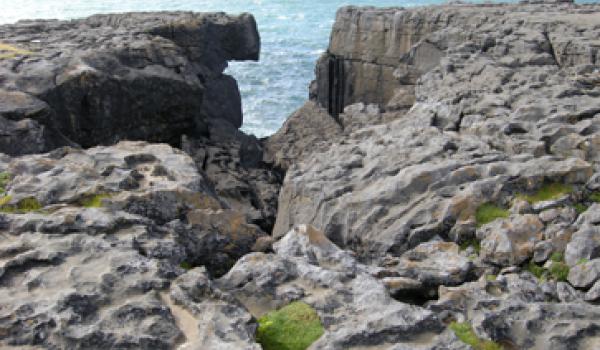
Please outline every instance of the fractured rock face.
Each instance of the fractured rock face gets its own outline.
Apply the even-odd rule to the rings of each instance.
[[[78,144],[84,147],[112,143],[125,139],[179,144],[181,134],[207,135],[210,123],[225,121],[235,130],[242,124],[241,103],[237,84],[233,78],[223,74],[228,60],[258,60],[261,44],[254,19],[249,13],[235,17],[220,13],[162,12],[100,15],[74,21],[22,21],[16,24],[0,26],[0,35],[3,45],[11,49],[14,54],[0,59],[0,74],[1,128],[6,131],[0,139],[1,152],[15,155],[47,151],[62,145]],[[18,139],[24,136],[28,143]]]
[[[425,298],[428,292],[431,296],[437,295],[437,290],[440,285],[450,286],[463,284],[469,278],[474,266],[473,264],[466,256],[459,254],[459,246],[451,242],[427,242],[420,245],[402,255],[395,264],[396,265],[385,270],[389,274],[407,278],[411,278],[419,282],[419,288],[401,288],[404,289],[419,289]]]
[[[195,139],[184,137],[182,144],[183,150],[192,156],[198,168],[207,178],[215,189],[218,196],[232,208],[245,214],[250,222],[260,226],[266,232],[271,232],[276,217],[278,196],[283,176],[276,170],[262,162],[263,152],[263,147],[259,141],[252,136],[246,136],[239,131],[231,135],[222,136],[211,133],[211,138]]]

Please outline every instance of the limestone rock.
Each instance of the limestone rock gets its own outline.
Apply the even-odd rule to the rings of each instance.
[[[553,302],[552,297],[544,291],[544,286],[526,275],[509,274],[500,276],[494,281],[481,280],[476,282],[466,283],[457,287],[441,287],[439,300],[428,307],[441,313],[448,312],[459,320],[467,320],[480,338],[491,339],[499,344],[512,344],[513,347],[521,349],[540,348],[576,348],[590,350],[594,349],[598,340],[598,319],[600,308],[576,301],[559,303]]]
[[[565,254],[565,262],[570,266],[574,266],[583,260],[591,260],[600,257],[600,227],[585,225],[578,231],[574,233],[571,240],[566,247]]]
[[[266,162],[273,164],[281,169],[286,170],[295,162],[303,158],[304,155],[319,149],[327,149],[328,146],[334,139],[342,134],[342,129],[338,123],[328,115],[326,111],[309,100],[306,104],[288,118],[282,127],[273,135],[266,140],[264,157]]]
[[[335,244],[355,251],[367,260],[378,260],[387,254],[398,257],[407,251],[436,237],[461,243],[473,238],[478,230],[477,209],[485,203],[494,203],[521,215],[576,205],[577,197],[597,169],[594,118],[599,111],[596,60],[590,55],[597,47],[599,5],[491,4],[462,4],[430,7],[380,9],[348,7],[339,9],[328,52],[317,64],[317,80],[311,89],[313,99],[344,125],[344,108],[349,107],[349,120],[361,121],[340,136],[331,132],[332,145],[314,152],[306,145],[302,150],[303,156],[287,171],[280,197],[274,237],[282,237],[293,225],[309,223],[322,230]],[[572,225],[576,213],[570,208],[568,218],[536,223],[530,237],[524,238],[509,258],[487,260],[502,264],[520,263],[533,255],[533,244],[548,239],[560,253],[578,227]],[[511,204],[519,194],[536,192],[548,181],[571,185],[576,194],[515,207]],[[409,88],[414,90],[414,104],[408,110],[385,110],[395,89]],[[379,105],[379,114],[366,111],[369,104]],[[388,120],[382,117],[387,113],[396,115]],[[487,257],[495,247],[484,250]]]
[[[568,281],[576,288],[588,288],[592,286],[596,281],[600,279],[600,259],[595,259],[593,260],[577,264],[570,269],[568,277]]]
[[[532,256],[536,242],[541,241],[541,234],[544,227],[536,215],[527,214],[514,216],[508,219],[495,221],[485,226],[477,232],[477,236],[481,239],[481,255],[484,260],[501,266],[506,266],[517,265],[523,262]]]
[[[458,245],[451,242],[430,242],[421,244],[413,249],[403,254],[399,260],[397,265],[390,269],[393,273],[397,273],[400,277],[406,277],[414,279],[418,281],[423,285],[424,289],[432,289],[435,293],[440,285],[450,286],[463,284],[468,278],[474,267],[472,262],[466,257],[460,254]]]
[[[220,199],[226,202],[228,206],[246,215],[248,221],[260,226],[264,232],[271,232],[277,211],[277,204],[279,189],[283,180],[280,172],[262,161],[264,150],[263,146],[255,137],[245,135],[240,132],[231,132],[227,130],[224,135],[212,132],[209,138],[193,138],[183,137],[182,146],[184,151],[192,156],[198,168],[207,178],[215,189]]]

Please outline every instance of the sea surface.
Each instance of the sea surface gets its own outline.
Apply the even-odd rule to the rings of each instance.
[[[202,11],[222,11],[232,13],[251,12],[257,20],[262,42],[261,58],[259,62],[232,62],[227,70],[239,83],[243,101],[244,117],[243,130],[259,137],[267,136],[277,131],[289,114],[302,105],[308,97],[308,85],[314,77],[314,68],[316,60],[327,47],[331,28],[338,8],[345,5],[400,6],[413,6],[440,3],[445,2],[438,0],[0,0],[0,23],[10,23],[21,19],[44,18],[72,19],[98,13],[110,13],[132,11],[183,10]]]

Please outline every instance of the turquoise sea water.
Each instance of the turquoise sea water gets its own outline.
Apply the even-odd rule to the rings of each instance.
[[[329,35],[336,11],[342,5],[409,6],[432,4],[444,2],[437,0],[0,0],[0,23],[10,23],[20,19],[39,18],[54,18],[65,19],[81,17],[97,13],[136,11],[178,10],[207,11],[223,11],[231,13],[251,12],[256,17],[262,41],[261,62],[232,62],[227,72],[238,80],[243,99],[244,117],[243,129],[260,137],[269,135],[277,130],[289,114],[302,105],[308,96],[308,84],[313,78],[315,61],[328,45]]]

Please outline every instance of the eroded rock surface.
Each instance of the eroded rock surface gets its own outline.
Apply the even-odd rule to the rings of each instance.
[[[202,341],[208,347],[257,349],[254,339],[255,324],[250,315],[241,307],[236,311],[232,297],[211,292],[210,276],[223,274],[239,258],[252,250],[258,239],[265,236],[260,228],[247,222],[245,215],[230,208],[219,198],[188,155],[165,144],[149,144],[142,142],[122,142],[112,147],[96,147],[85,151],[62,147],[50,153],[16,158],[3,157],[0,161],[0,169],[10,175],[3,194],[0,212],[0,294],[4,300],[0,309],[1,346],[41,346],[51,348],[172,348],[181,343]],[[190,267],[205,265],[209,273],[192,271],[192,275],[173,281]],[[184,324],[191,319],[198,322],[197,326]],[[189,332],[199,335],[197,339],[188,339]]]
[[[339,11],[329,53],[344,49],[375,61],[413,52],[426,43],[448,41],[438,63],[422,74],[415,86],[415,103],[408,112],[396,111],[396,118],[385,118],[362,107],[348,110],[348,115],[361,114],[375,121],[372,126],[364,122],[333,142],[334,146],[310,152],[289,169],[280,196],[279,211],[274,234],[279,237],[295,224],[310,223],[323,230],[330,239],[344,247],[350,247],[366,257],[387,252],[398,255],[437,236],[459,242],[474,236],[476,231],[475,213],[480,205],[490,201],[508,209],[518,194],[536,192],[546,181],[567,184],[580,191],[597,170],[595,145],[598,134],[594,126],[600,106],[597,102],[600,87],[595,83],[600,73],[593,54],[598,49],[598,6],[552,5],[460,5],[413,9],[373,9],[345,8]],[[535,203],[531,210],[538,212],[566,203]],[[411,26],[420,28],[419,35],[411,39],[403,35]],[[346,46],[341,43],[355,37],[364,38]],[[350,69],[346,77],[358,77],[358,71]],[[579,201],[575,195],[569,204]],[[364,103],[378,102],[363,98]],[[354,30],[365,31],[355,35]]]

